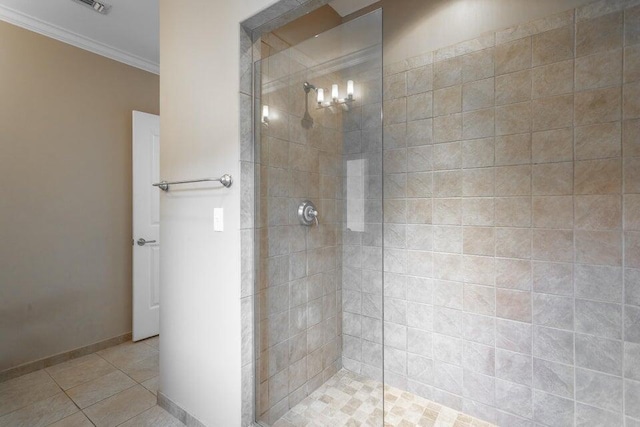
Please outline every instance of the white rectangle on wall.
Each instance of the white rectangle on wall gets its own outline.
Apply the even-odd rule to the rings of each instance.
[[[347,192],[346,196],[347,204],[347,229],[351,231],[364,232],[364,183],[365,159],[356,159],[354,160],[347,160]]]

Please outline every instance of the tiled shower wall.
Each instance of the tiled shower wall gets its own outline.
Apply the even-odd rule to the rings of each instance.
[[[306,129],[301,125],[305,107],[304,80],[318,73],[297,61],[291,48],[264,59],[260,64],[262,104],[270,106],[269,126],[261,125],[257,148],[259,173],[256,180],[259,184],[256,230],[258,269],[258,289],[256,295],[256,327],[258,331],[258,366],[257,411],[259,420],[270,425],[335,373],[341,367],[340,358],[342,342],[340,334],[341,302],[340,286],[341,236],[341,208],[342,186],[341,170],[342,140],[340,111],[315,110],[315,94],[309,93],[309,111],[314,121],[313,129]],[[314,201],[320,213],[319,227],[301,226],[296,215],[299,203],[306,199]],[[326,83],[324,78],[314,77],[313,83],[320,85]]]
[[[384,381],[500,425],[595,426],[640,425],[640,130],[640,8],[637,1],[606,1],[495,33],[389,66],[385,68],[384,141]],[[344,365],[362,371],[376,337],[365,337],[365,318],[350,318],[345,289],[345,335]]]
[[[383,234],[382,219],[383,215],[382,194],[383,190],[382,159],[382,68],[381,47],[367,63],[342,71],[343,81],[350,79],[356,82],[356,102],[348,111],[343,113],[344,151],[343,159],[344,193],[343,228],[342,295],[343,367],[379,381],[383,379]]]

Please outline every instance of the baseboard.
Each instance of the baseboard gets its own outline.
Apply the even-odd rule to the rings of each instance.
[[[157,405],[164,409],[174,417],[184,424],[188,427],[206,427],[205,425],[162,393],[163,392],[158,391],[157,396]]]
[[[112,338],[69,351],[35,361],[26,363],[0,372],[0,383],[33,372],[73,359],[97,352],[103,349],[111,347],[132,340],[132,333],[128,333],[123,335]]]

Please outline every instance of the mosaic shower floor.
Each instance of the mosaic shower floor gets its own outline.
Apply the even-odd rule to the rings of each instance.
[[[272,426],[275,427],[357,427],[362,426],[379,427],[383,413],[381,396],[383,384],[343,369],[331,378],[325,384],[294,407]],[[475,419],[469,416],[393,387],[385,386],[385,427],[492,427],[492,424]]]

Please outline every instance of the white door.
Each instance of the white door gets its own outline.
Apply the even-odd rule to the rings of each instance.
[[[133,258],[133,340],[137,341],[159,334],[159,253],[160,249],[159,232],[159,217],[160,189],[151,185],[160,180],[160,147],[159,116],[133,111]]]

